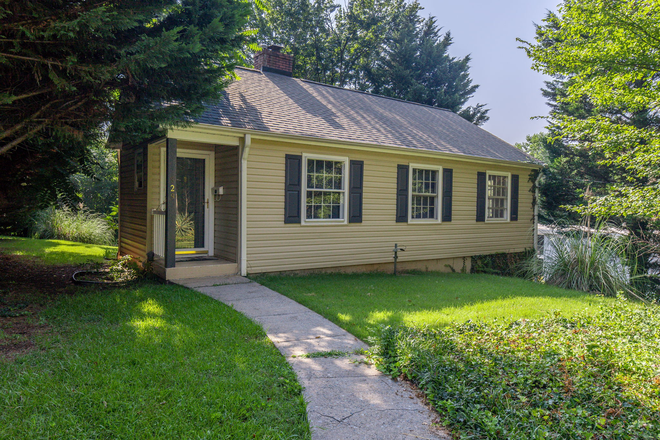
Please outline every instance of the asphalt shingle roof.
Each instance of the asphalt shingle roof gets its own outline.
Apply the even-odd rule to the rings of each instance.
[[[225,89],[222,98],[216,103],[207,106],[207,110],[195,120],[199,123],[331,140],[355,142],[433,151],[491,159],[530,163],[537,163],[534,159],[515,147],[447,110],[330,86],[276,74],[241,68],[236,71],[240,78]]]

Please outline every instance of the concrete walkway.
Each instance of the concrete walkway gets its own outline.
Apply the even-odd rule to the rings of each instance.
[[[448,440],[452,438],[442,430],[432,425],[436,417],[404,383],[395,381],[363,362],[363,356],[353,354],[348,357],[336,358],[300,358],[302,354],[333,350],[348,352],[367,347],[364,343],[318,314],[274,291],[244,277],[228,277],[179,280],[179,284],[196,290],[233,307],[264,327],[268,336],[293,367],[304,390],[304,396],[308,404],[307,409],[313,440],[386,440],[437,439]]]

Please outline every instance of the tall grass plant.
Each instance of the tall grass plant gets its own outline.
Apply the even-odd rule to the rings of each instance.
[[[33,238],[66,240],[83,243],[103,245],[111,245],[115,244],[115,234],[111,226],[105,218],[100,214],[94,213],[86,209],[81,209],[74,211],[67,207],[57,208],[51,207],[38,212],[35,216],[31,231]]]
[[[635,287],[635,281],[644,276],[638,273],[635,256],[628,237],[621,234],[615,234],[600,227],[594,230],[585,228],[555,234],[548,245],[552,251],[545,252],[543,258],[532,256],[522,269],[529,277],[563,288],[612,296],[622,293],[638,297],[640,293]]]

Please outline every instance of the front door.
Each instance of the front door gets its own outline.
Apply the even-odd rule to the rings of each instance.
[[[211,165],[213,161],[212,152],[186,150],[180,149],[177,154],[176,175],[176,255],[181,257],[195,255],[212,255],[212,240],[213,226],[212,207],[213,202],[210,196],[213,169]]]

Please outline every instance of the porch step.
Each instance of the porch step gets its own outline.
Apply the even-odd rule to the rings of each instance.
[[[224,277],[238,274],[238,264],[224,260],[211,260],[209,261],[189,261],[177,262],[175,268],[167,268],[155,261],[154,268],[154,272],[159,276],[167,280],[174,280],[193,279],[215,277]]]

